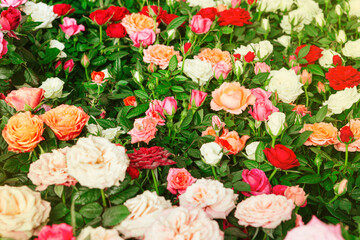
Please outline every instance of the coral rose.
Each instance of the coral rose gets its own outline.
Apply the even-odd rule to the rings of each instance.
[[[186,191],[187,187],[191,186],[196,180],[196,178],[192,177],[190,173],[184,168],[178,169],[180,168],[170,168],[169,171],[167,178],[167,188],[172,194],[176,194],[177,192],[180,194],[184,193]]]
[[[6,96],[5,101],[7,104],[14,108],[18,111],[24,110],[26,105],[30,106],[33,109],[40,104],[40,103],[44,98],[44,96],[45,90],[44,90],[40,88],[28,88],[24,87],[17,90],[12,91]]]
[[[270,194],[271,192],[271,186],[269,181],[265,174],[263,170],[258,169],[254,169],[248,170],[249,169],[244,169],[242,173],[242,177],[244,182],[248,183],[250,186],[251,192],[242,192],[242,194],[248,197],[252,195]]]
[[[221,50],[216,48],[214,49],[207,48],[203,50],[196,56],[193,58],[198,59],[211,63],[212,67],[215,67],[216,64],[222,61],[224,61],[226,64],[231,65],[231,56],[229,52],[227,51],[221,51]]]
[[[56,136],[59,140],[66,141],[71,140],[79,136],[83,128],[88,121],[90,117],[85,113],[81,107],[72,106],[63,104],[55,108],[48,111],[44,114],[40,116],[47,126],[48,126],[52,129]]]
[[[251,91],[242,86],[241,86],[239,82],[234,82],[230,83],[225,81],[220,87],[212,92],[212,96],[213,98],[210,104],[212,110],[218,111],[220,110],[224,110],[230,113],[235,114],[240,114],[246,109],[248,105],[252,105],[255,103],[256,99],[254,95],[252,95]]]
[[[147,63],[151,63],[157,65],[162,69],[166,69],[168,66],[171,58],[172,58],[175,54],[179,63],[183,59],[180,55],[179,51],[175,51],[173,46],[169,46],[158,44],[150,46],[145,50],[144,51],[144,56],[143,60]]]
[[[227,132],[229,131],[224,131],[222,135],[220,137],[216,138],[215,142],[219,144],[221,146],[226,150],[230,152],[227,154],[234,154],[234,155],[240,152],[245,146],[246,142],[250,137],[251,136],[245,135],[240,138],[237,132],[235,131]]]
[[[304,144],[304,145],[309,146],[325,146],[339,143],[338,138],[337,140],[338,131],[336,127],[335,127],[330,123],[325,123],[321,122],[321,123],[308,124],[304,124],[304,128],[300,130],[300,134],[301,133],[305,131],[310,131],[314,132],[312,133]]]
[[[153,18],[147,16],[140,13],[134,13],[127,15],[122,19],[121,24],[125,27],[127,32],[129,35],[143,30],[146,29],[153,29],[158,26],[157,25]],[[156,32],[160,32],[160,30],[156,28]]]
[[[139,118],[135,120],[134,124],[134,128],[130,131],[127,133],[131,135],[131,143],[141,142],[142,141],[148,144],[150,140],[154,139],[157,131],[156,127],[158,122],[157,120],[151,117],[146,117],[144,118]]]
[[[31,115],[28,111],[23,113],[19,113],[11,117],[2,132],[3,139],[8,143],[8,150],[19,153],[24,152],[29,152],[33,150],[37,146],[40,141],[45,140],[42,136],[44,130],[43,122],[39,117],[35,115]]]

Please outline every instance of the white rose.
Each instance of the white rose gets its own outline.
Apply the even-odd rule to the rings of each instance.
[[[68,150],[67,156],[68,170],[69,174],[77,180],[82,185],[91,188],[96,188],[103,189],[108,187],[117,186],[124,180],[126,174],[126,170],[129,164],[129,160],[125,152],[125,147],[117,146],[105,138],[93,136],[90,136],[86,138],[80,138],[76,144]]]
[[[201,146],[200,151],[204,161],[207,164],[215,166],[221,159],[223,155],[223,152],[221,146],[214,142],[209,142],[211,143],[206,143]]]
[[[288,70],[284,68],[279,69],[281,70],[274,70],[270,71],[270,73],[269,77],[271,78],[269,84],[266,88],[266,90],[273,92],[277,92],[278,96],[278,98],[282,101],[286,103],[290,103],[295,101],[298,97],[299,95],[303,93],[302,86],[304,85],[300,83],[300,76],[296,74],[294,70]]]
[[[246,46],[241,46],[233,51],[235,54],[239,54],[243,57],[241,58],[244,59],[244,56],[249,52],[254,52],[255,56],[254,61],[257,61],[264,60],[272,54],[273,50],[273,46],[269,41],[265,40],[258,43],[252,43]]]
[[[140,75],[139,71],[135,71],[133,74],[133,76],[136,82],[140,83],[144,80],[143,79],[142,75]]]
[[[200,6],[201,8],[216,7],[216,4],[214,0],[187,0],[187,4],[188,2],[191,8],[192,7]]]
[[[108,69],[103,69],[105,70],[100,71],[104,73],[104,79],[107,79],[111,77],[109,72]]]
[[[349,3],[350,7],[349,15],[351,16],[360,17],[360,1],[358,0],[351,0],[347,3]]]
[[[23,13],[24,11],[27,15],[31,15],[32,21],[35,22],[43,22],[38,26],[33,29],[48,28],[52,28],[52,21],[56,19],[57,15],[53,12],[53,6],[49,6],[44,3],[41,2],[37,3],[31,2],[27,2],[23,8]]]
[[[280,43],[282,45],[287,49],[290,46],[291,42],[291,36],[284,35],[280,37],[276,40],[276,41]]]
[[[115,128],[111,128],[104,130],[101,131],[101,136],[109,140],[109,141],[113,141],[119,133],[120,134],[124,134],[125,132],[121,127],[117,127]]]
[[[271,27],[269,21],[269,19],[264,18],[263,20],[262,18],[261,26],[266,32],[270,32]]]
[[[345,43],[347,41],[347,37],[345,32],[344,30],[340,30],[336,35],[336,41],[341,44]]]
[[[236,75],[236,76],[240,76],[244,71],[243,67],[243,63],[240,61],[236,60],[234,64],[234,71]]]
[[[325,15],[321,12],[319,13],[314,17],[316,25],[321,28],[324,27],[324,26],[326,22],[324,16]]]
[[[344,90],[338,91],[334,94],[331,95],[328,100],[323,103],[323,105],[328,105],[328,111],[327,116],[331,116],[333,114],[339,114],[343,112],[345,110],[351,108],[353,104],[357,102],[360,98],[360,95],[356,87],[352,87],[354,88],[345,88]]]
[[[88,240],[86,239],[93,240],[122,240],[124,239],[120,237],[118,233],[115,229],[106,229],[102,227],[92,228],[91,226],[87,226],[89,227],[84,228],[76,239],[77,240]]]
[[[57,58],[66,58],[67,56],[65,52],[62,51],[65,49],[65,45],[62,43],[56,40],[52,40],[51,39],[49,48],[56,48],[60,50],[60,52],[57,56]]]
[[[294,0],[277,0],[278,2],[278,6],[279,10],[283,12],[285,11],[289,11],[291,9],[293,4],[294,4]]]
[[[286,116],[284,113],[280,112],[274,112],[268,117],[268,121],[266,123],[266,129],[267,131],[270,135],[275,137],[281,135],[282,132],[285,128],[286,121],[285,120]]]
[[[289,11],[291,8],[294,2],[294,0],[258,0],[258,6],[257,11],[266,12],[275,12],[279,10],[283,12],[285,11]]]
[[[247,145],[245,149],[246,153],[246,157],[250,160],[254,160],[256,159],[255,155],[256,151],[257,148],[260,143],[261,142],[255,141],[257,142],[252,142],[251,144]]]
[[[41,199],[40,193],[32,191],[31,189],[26,186],[16,187],[8,186],[0,186],[0,237],[11,238],[17,240],[23,240],[30,239],[34,232],[45,225],[51,211],[50,203]]]
[[[124,204],[128,209],[130,211],[130,215],[118,225],[114,228],[123,234],[127,238],[141,238],[149,227],[151,227],[158,217],[162,210],[169,208],[172,206],[170,201],[161,196],[158,196],[155,192],[151,192],[147,190],[145,192],[133,198],[127,200]]]
[[[333,56],[337,55],[341,57],[342,59],[341,55],[334,51],[330,49],[323,49],[322,53],[322,57],[319,59],[319,63],[322,67],[327,68],[329,68],[333,66]]]
[[[296,32],[301,32],[303,29],[304,28],[304,24],[301,22],[296,25],[292,25],[291,22],[291,18],[287,15],[285,16],[284,16],[280,24],[281,27],[286,34],[291,34],[292,30]]]
[[[342,16],[343,12],[343,10],[339,4],[337,4],[335,8],[335,11],[336,15],[341,16]]]
[[[211,63],[204,61],[199,60],[201,59],[186,59],[184,64],[184,68],[183,70],[184,74],[191,78],[193,81],[197,83],[201,86],[205,85],[208,81],[212,79],[214,75]],[[178,64],[181,66],[182,62]]]
[[[61,97],[64,83],[62,80],[56,77],[52,78],[49,78],[45,81],[42,84],[39,88],[41,88],[45,90],[45,95],[44,93],[45,98],[51,99],[55,99]]]
[[[297,1],[297,4],[299,8],[296,10],[294,10],[299,12],[297,14],[301,15],[303,24],[310,24],[317,14],[322,13],[322,9],[320,8],[318,3],[312,0],[300,0],[302,1]]]
[[[356,58],[360,57],[360,39],[353,41],[348,41],[344,46],[342,50],[343,54],[348,57],[355,58]]]

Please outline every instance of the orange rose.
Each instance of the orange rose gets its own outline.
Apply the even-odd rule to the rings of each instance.
[[[178,63],[179,62],[183,59],[180,55],[179,51],[175,51],[173,46],[169,46],[158,44],[150,46],[145,50],[144,51],[144,56],[143,58],[144,62],[157,65],[162,69],[166,69],[168,66],[171,58],[175,55],[177,56]]]
[[[308,139],[304,144],[304,145],[309,146],[324,146],[329,145],[336,144],[339,142],[337,138],[337,133],[338,131],[336,127],[335,127],[330,123],[326,123],[320,122],[322,123],[306,124],[305,123],[304,128],[299,132],[301,133],[305,131],[313,131],[313,132]]]
[[[125,27],[127,32],[129,35],[134,33],[139,32],[145,29],[154,29],[155,27],[155,23],[157,27],[157,25],[153,18],[147,16],[139,13],[134,13],[127,15],[122,19],[121,24]],[[160,32],[160,30],[156,28],[156,32]]]
[[[24,152],[29,152],[33,150],[37,146],[40,141],[45,140],[42,136],[44,129],[43,125],[43,121],[37,116],[32,114],[28,111],[23,113],[19,113],[11,117],[2,132],[2,136],[8,144],[8,150],[19,153]]]
[[[216,132],[212,127],[208,127],[205,131],[202,132],[202,136],[205,136],[210,135],[216,137]]]
[[[106,80],[104,82],[105,74],[104,72],[99,72],[93,71],[91,74],[92,83],[93,82],[99,84],[101,84],[105,82]]]
[[[221,50],[216,48],[214,49],[207,48],[203,50],[196,56],[193,58],[197,58],[203,61],[205,61],[211,63],[213,68],[218,62],[223,61],[227,63],[227,64],[231,66],[231,56],[229,52],[227,51],[221,51]]]
[[[235,131],[227,132],[229,131],[224,131],[224,132],[221,136],[216,138],[215,142],[219,144],[221,146],[226,150],[229,151],[229,154],[234,154],[234,155],[240,152],[245,146],[246,142],[250,137],[246,135],[245,135],[240,138],[237,132]]]
[[[85,113],[81,107],[71,106],[63,104],[51,110],[40,116],[43,121],[51,128],[59,140],[67,141],[75,138],[80,135],[83,128],[89,119],[90,117]]]
[[[211,102],[211,109],[216,111],[223,110],[233,114],[241,114],[245,110],[248,105],[252,105],[255,103],[256,97],[252,94],[250,90],[243,87],[237,82],[227,83],[229,82],[224,82],[220,87],[212,92],[212,96],[213,98]]]
[[[28,88],[24,87],[17,90],[14,90],[9,93],[5,99],[5,102],[10,106],[14,108],[18,111],[24,110],[26,104],[30,106],[33,109],[40,104],[40,102],[44,99],[44,95],[45,91],[41,88]]]

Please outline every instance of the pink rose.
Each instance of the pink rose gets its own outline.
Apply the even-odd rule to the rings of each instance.
[[[289,187],[288,186],[282,185],[277,185],[272,188],[272,193],[276,195],[280,195],[284,196],[284,194],[285,190]]]
[[[12,7],[16,8],[20,5],[24,4],[28,1],[26,0],[1,0],[1,2],[0,6],[3,7]]]
[[[219,131],[224,127],[225,127],[226,124],[223,122],[221,120],[217,115],[214,115],[212,118],[212,127],[215,131]]]
[[[298,74],[301,69],[301,66],[295,66],[291,68],[291,69],[295,71],[296,74]]]
[[[315,216],[313,216],[311,220],[305,225],[298,227],[296,227],[289,231],[286,236],[284,240],[300,240],[304,239],[311,240],[325,239],[330,240],[345,240],[342,236],[340,223],[336,225],[326,224],[321,221]]]
[[[204,18],[200,15],[194,15],[190,23],[190,27],[193,32],[197,34],[202,34],[207,33],[210,29],[211,26],[213,22],[208,18]]]
[[[264,90],[260,88],[253,88],[255,89],[251,89],[251,93],[256,97],[256,100],[267,100],[271,97],[272,93],[273,92],[269,92]]]
[[[289,187],[285,190],[284,195],[285,197],[294,201],[295,205],[301,207],[305,207],[306,205],[306,201],[307,197],[306,194],[303,189],[298,186],[292,186],[290,187]]]
[[[168,183],[167,188],[172,194],[176,194],[177,193],[182,194],[186,191],[187,187],[191,186],[197,179],[191,176],[191,174],[184,168],[178,169],[180,168],[170,168],[169,171],[167,178]]]
[[[64,71],[68,71],[69,73],[72,72],[73,69],[75,65],[73,59],[71,59],[67,61],[64,63]]]
[[[154,43],[156,39],[156,35],[153,29],[144,29],[144,30],[130,34],[130,37],[134,44],[132,45],[139,48],[140,46],[145,47],[146,47]]]
[[[190,102],[190,106],[199,107],[200,107],[205,100],[208,94],[205,92],[204,92],[197,90],[193,89],[191,95]]]
[[[255,66],[254,70],[256,75],[258,75],[259,71],[261,72],[259,73],[269,72],[271,71],[271,67],[265,63],[263,62],[258,62],[254,64],[256,65]]]
[[[271,192],[271,186],[269,181],[265,174],[262,170],[258,169],[250,169],[252,170],[245,169],[242,173],[243,181],[249,184],[250,186],[251,192],[242,192],[243,195],[248,196],[253,195],[270,194]]]
[[[225,61],[221,61],[217,63],[214,68],[215,74],[216,79],[219,79],[221,75],[223,79],[226,79],[228,75],[231,71],[232,68],[230,64],[227,64]]]
[[[5,102],[9,105],[14,108],[18,111],[24,110],[26,104],[32,108],[33,109],[40,104],[40,102],[44,99],[44,95],[45,91],[41,88],[28,88],[24,87],[17,90],[14,90],[9,93],[5,99]]]
[[[240,6],[241,2],[241,0],[232,0],[231,3],[232,8],[235,8]]]
[[[134,124],[134,128],[130,131],[127,133],[131,135],[131,144],[142,141],[148,144],[150,140],[154,139],[157,131],[156,127],[158,122],[157,120],[151,117],[147,117],[143,118],[139,118],[135,120]]]
[[[296,59],[298,58],[294,55],[290,55],[289,58],[289,65],[292,67],[294,67],[297,63]]]
[[[64,17],[63,22],[63,24],[59,24],[59,25],[62,30],[66,35],[66,38],[69,39],[71,35],[72,36],[77,34],[81,31],[85,31],[85,29],[84,25],[77,25],[77,23],[76,19],[67,17]]]
[[[66,223],[63,223],[59,224],[54,224],[51,226],[44,226],[39,233],[37,238],[34,240],[50,240],[54,239],[65,240],[75,240],[75,237],[73,236],[72,227],[66,224]]]
[[[1,31],[0,34],[0,60],[4,54],[5,55],[8,51],[8,47],[7,49],[8,42],[4,39],[4,35]]]
[[[272,102],[269,100],[257,100],[253,106],[254,107],[250,108],[249,112],[255,120],[259,121],[263,121],[268,120],[268,118],[271,114],[275,112],[279,112],[279,109],[272,105]]]
[[[162,101],[158,100],[153,100],[149,105],[149,109],[145,112],[146,116],[151,117],[157,120],[159,122],[156,124],[161,125],[165,125],[165,120],[166,118],[164,114],[164,110],[162,106]]]
[[[171,116],[175,114],[177,110],[177,102],[174,97],[166,97],[162,102],[162,108],[167,114],[167,115]]]

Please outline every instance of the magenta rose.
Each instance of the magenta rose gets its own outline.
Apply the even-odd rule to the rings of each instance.
[[[242,174],[243,180],[245,182],[249,184],[251,189],[251,192],[242,192],[242,194],[249,197],[250,195],[254,195],[269,194],[271,193],[271,186],[269,181],[265,174],[263,170],[257,169],[253,169],[249,170],[245,169]]]
[[[38,236],[39,237],[34,240],[47,240],[52,239],[71,240],[75,240],[75,237],[73,236],[72,227],[64,223],[60,223],[62,224],[54,224],[51,226],[44,226],[39,233]]]
[[[174,97],[166,97],[162,102],[162,107],[165,113],[170,116],[174,115],[176,112],[178,107],[177,106],[177,102]]]

